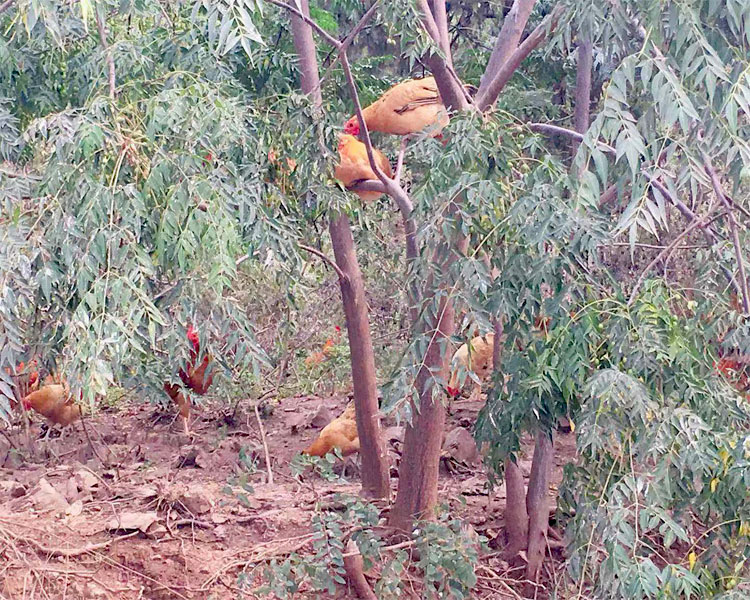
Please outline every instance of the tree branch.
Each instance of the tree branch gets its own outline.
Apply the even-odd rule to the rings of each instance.
[[[116,74],[113,54],[107,40],[104,17],[100,10],[96,9],[95,14],[96,25],[100,38],[100,43],[106,55],[106,60],[108,68],[108,74],[109,96],[113,101],[116,97]]]
[[[498,69],[490,82],[486,86],[484,92],[480,89],[475,99],[475,103],[480,110],[484,111],[493,105],[502,90],[523,60],[547,38],[548,32],[554,30],[563,11],[562,5],[558,4],[550,15],[542,21],[526,39],[518,47]]]
[[[642,170],[642,172],[651,185],[655,188],[671,203],[690,221],[696,220],[698,217],[691,209],[680,200],[672,195],[668,188],[657,178]],[[699,225],[710,239],[715,243],[721,241],[714,230],[703,223],[699,223]]]
[[[708,212],[704,218],[697,219],[690,223],[686,229],[682,232],[663,250],[647,265],[639,277],[634,286],[629,299],[627,305],[631,306],[635,300],[638,291],[648,273],[655,265],[665,257],[669,256],[683,239],[694,229],[702,225],[707,217],[713,212],[713,206],[710,206]]]
[[[438,32],[438,40],[440,47],[445,55],[447,66],[452,68],[453,64],[450,43],[450,38],[448,28],[448,23],[445,0],[429,0],[429,5],[431,9]]]
[[[434,16],[427,0],[417,0],[417,4],[422,12],[422,20],[423,26],[428,34],[438,46],[441,46],[440,41],[440,34]]]
[[[727,210],[727,215],[738,265],[739,283],[743,299],[743,313],[750,315],[750,293],[748,289],[748,282],[745,271],[742,250],[739,237],[737,221],[734,214],[732,205],[725,195],[720,179],[709,158],[705,152],[701,152],[704,167],[711,180],[714,191],[717,197]]]
[[[461,84],[458,77],[452,69],[452,59],[449,41],[445,49],[441,41],[441,33],[428,0],[417,0],[417,4],[422,14],[421,23],[430,37],[434,40],[445,56],[445,59],[438,54],[431,54],[426,60],[436,81],[441,99],[448,110],[463,111],[471,105],[466,96],[466,91]],[[431,0],[434,4],[443,0]],[[443,3],[443,12],[445,7]]]
[[[320,80],[319,87],[326,80],[331,71],[340,59],[340,52],[345,52],[349,47],[355,38],[367,24],[374,15],[378,6],[380,0],[376,0],[370,8],[362,17],[359,22],[343,40],[335,59],[330,63]]]
[[[583,134],[573,130],[554,125],[543,123],[528,123],[524,125],[532,131],[551,135],[562,135],[573,139],[579,142],[583,140],[585,136]],[[609,154],[616,155],[616,149],[604,142],[599,141],[595,141],[596,146],[604,152]]]
[[[537,0],[515,0],[510,10],[505,17],[487,66],[481,79],[479,93],[483,95],[490,83],[512,54],[517,48],[526,25],[535,4]]]
[[[656,189],[672,204],[678,209],[689,222],[691,222],[698,219],[697,215],[686,205],[680,200],[672,195],[668,188],[658,179],[644,170],[641,171],[652,186]],[[707,223],[699,223],[699,226],[708,240],[713,244],[719,243],[722,241],[714,229]],[[737,281],[732,272],[725,266],[719,262],[719,266],[728,281],[737,292],[739,294],[741,290]]]
[[[387,177],[375,160],[373,148],[368,129],[363,117],[362,108],[346,51],[349,44],[340,42],[325,32],[311,19],[290,4],[279,0],[268,0],[273,4],[290,12],[309,25],[323,37],[326,41],[337,49],[350,93],[355,106],[355,110],[371,168],[382,184],[382,191],[390,196],[396,203],[402,215],[405,224],[407,255],[408,260],[416,258],[418,251],[416,243],[416,228],[411,217],[413,203],[404,189],[395,181]],[[320,81],[313,82],[312,88],[316,97],[315,99],[318,106],[322,104]],[[315,56],[314,49],[297,48],[298,56]],[[374,4],[359,22],[363,25],[374,13]],[[368,181],[356,186],[356,189],[365,189],[378,182]],[[352,38],[360,26],[359,24],[346,38]],[[295,42],[304,37],[295,35]],[[317,74],[317,62],[313,71]],[[373,191],[381,191],[381,189],[369,188]]]
[[[386,176],[375,160],[374,151],[369,132],[364,118],[361,104],[346,52],[341,52],[340,55],[342,66],[350,93],[355,106],[355,112],[359,125],[362,138],[365,145],[370,166],[384,186],[387,194],[391,196],[397,204],[403,215],[410,215],[413,209],[413,204],[404,189],[395,181]]]
[[[599,200],[599,209],[601,209],[612,202],[617,198],[617,184],[612,184],[600,195]]]
[[[353,540],[349,540],[346,546],[343,560],[346,573],[359,598],[363,600],[377,600],[377,597],[364,576],[364,564],[363,559],[356,544]]]
[[[304,250],[319,257],[330,266],[337,274],[339,278],[342,282],[348,282],[349,280],[347,276],[331,258],[326,255],[322,252],[313,247],[301,244],[297,244],[299,248]]]
[[[281,0],[268,0],[271,4],[284,9],[290,12],[298,18],[302,20],[331,45],[337,49],[341,49],[341,42],[329,34],[313,20],[298,10],[296,7]]]
[[[405,153],[407,146],[407,139],[405,136],[401,141],[401,145],[399,153],[397,158],[397,162],[396,167],[393,178],[396,183],[400,185],[401,177],[402,172]]]
[[[0,14],[1,14],[7,10],[14,4],[15,0],[7,0],[1,4],[0,5]]]

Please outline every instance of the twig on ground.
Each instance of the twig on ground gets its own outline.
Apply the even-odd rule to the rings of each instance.
[[[110,465],[104,461],[99,454],[90,437],[88,431],[85,421],[87,419],[81,410],[81,424],[86,438],[94,454],[99,461],[101,465],[106,468]]]
[[[112,544],[138,535],[141,531],[138,531],[95,544],[89,544],[83,547],[73,548],[47,547],[34,539],[16,533],[7,529],[3,528],[3,533],[14,539],[31,545],[41,552],[49,556],[65,557],[70,558],[93,552],[107,548]]]
[[[268,479],[267,483],[273,485],[274,481],[271,463],[271,459],[266,437],[265,430],[258,408],[259,400],[253,403],[253,407],[260,433],[262,443],[264,450],[267,472]]]

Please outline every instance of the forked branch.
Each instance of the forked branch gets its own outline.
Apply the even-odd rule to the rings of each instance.
[[[478,93],[475,102],[479,109],[484,111],[494,104],[500,93],[523,60],[546,39],[549,33],[554,30],[563,11],[562,6],[558,4],[550,15],[541,22],[534,30],[518,47],[499,68],[486,88]]]

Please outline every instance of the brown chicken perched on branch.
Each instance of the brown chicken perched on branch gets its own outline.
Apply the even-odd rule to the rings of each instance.
[[[452,359],[452,368],[451,377],[446,389],[447,393],[454,398],[460,395],[462,390],[458,386],[459,376],[461,368],[472,371],[482,382],[492,374],[494,363],[493,357],[494,341],[494,333],[476,336],[468,343],[463,344],[455,353]],[[475,382],[471,395],[473,396],[481,391],[481,385]],[[468,345],[471,344],[471,353]],[[465,382],[468,383],[469,377]]]
[[[200,354],[199,336],[192,326],[188,324],[187,336],[192,345],[190,360],[184,369],[179,370],[178,375],[186,387],[197,394],[204,395],[212,383],[214,373],[210,372],[206,377],[206,372],[213,358],[209,355],[205,355],[199,365],[194,365]],[[177,405],[179,409],[179,414],[182,419],[185,433],[190,436],[189,422],[190,414],[190,400],[182,392],[178,385],[164,382],[164,390]]]
[[[23,405],[26,410],[33,410],[47,418],[52,423],[66,427],[81,417],[81,407],[75,402],[65,386],[61,384],[43,385],[40,389],[29,394],[23,398]]]
[[[338,147],[341,162],[336,166],[334,174],[337,179],[342,182],[347,189],[355,188],[358,183],[369,180],[379,180],[370,165],[366,147],[364,144],[351,135],[341,135]],[[375,161],[386,176],[392,177],[391,166],[386,156],[373,147]],[[375,200],[383,194],[376,191],[360,191],[352,189],[363,201],[370,201]]]
[[[318,437],[303,453],[312,456],[322,457],[337,447],[344,457],[359,451],[360,447],[357,428],[354,403],[350,402],[342,414],[323,428]]]
[[[422,79],[412,79],[401,82],[391,88],[372,104],[363,109],[363,116],[368,130],[397,135],[407,135],[417,133],[428,127],[436,128],[431,133],[431,137],[439,137],[443,128],[449,123],[449,117],[440,97],[434,77],[427,77]],[[356,136],[360,135],[360,125],[355,115],[346,122],[344,129],[344,133]]]

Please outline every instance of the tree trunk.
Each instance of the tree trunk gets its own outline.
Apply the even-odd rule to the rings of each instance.
[[[484,93],[494,75],[517,48],[529,17],[536,0],[515,0],[510,10],[504,18],[501,30],[498,36],[486,69],[480,81],[480,87],[478,95]]]
[[[428,519],[432,517],[437,498],[439,461],[445,418],[445,406],[440,400],[432,401],[433,388],[432,373],[439,371],[446,380],[448,359],[441,350],[441,346],[452,334],[454,326],[454,310],[452,301],[445,297],[440,301],[435,334],[426,351],[424,364],[417,377],[416,386],[419,393],[420,404],[418,413],[412,403],[412,423],[407,425],[399,473],[399,484],[396,499],[390,514],[389,525],[411,534],[413,520]]]
[[[527,580],[536,581],[546,552],[546,537],[549,520],[548,495],[549,481],[553,458],[553,442],[546,432],[538,430],[536,436],[536,440],[526,500],[526,507],[529,519],[529,529],[527,553],[528,560],[526,574]]]
[[[529,519],[526,503],[526,491],[521,468],[512,460],[508,457],[505,461],[504,475],[506,490],[506,503],[504,519],[507,538],[506,557],[510,560],[518,557],[520,551],[526,549],[528,541]],[[503,343],[502,338],[504,329],[500,318],[495,318],[493,325],[495,335],[493,345],[493,361],[496,383],[500,382],[500,369]]]
[[[330,218],[329,227],[336,263],[348,279],[340,282],[350,350],[357,424],[362,462],[362,486],[365,497],[390,498],[390,480],[385,447],[381,433],[374,357],[363,278],[358,264],[349,219],[344,215]]]
[[[509,458],[505,460],[505,468],[506,504],[504,518],[507,537],[506,557],[511,560],[517,557],[520,551],[526,549],[528,541],[529,519],[526,505],[525,486],[521,469],[514,461]]]
[[[364,284],[355,251],[350,224],[345,215],[330,218],[329,226],[336,262],[347,278],[340,283],[349,341],[356,417],[362,463],[362,484],[364,495],[388,499],[390,495],[390,478],[383,439],[381,435],[373,348],[371,339]],[[292,15],[291,20],[294,45],[299,58],[300,83],[303,93],[310,95],[317,108],[323,107],[316,50],[311,27],[298,17]],[[297,5],[303,14],[309,16],[308,0],[290,0],[290,4]]]

